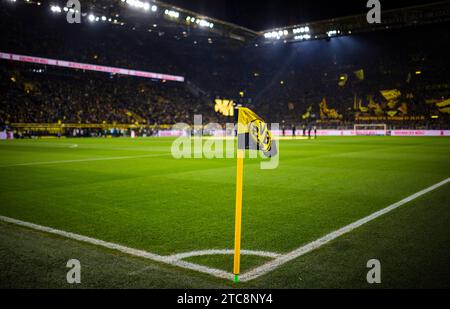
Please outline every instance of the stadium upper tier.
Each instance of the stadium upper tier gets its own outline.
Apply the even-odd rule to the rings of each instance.
[[[232,99],[257,110],[268,121],[282,123],[286,126],[320,120],[322,126],[330,122],[345,123],[376,116],[384,122],[415,119],[413,125],[449,125],[446,107],[435,105],[450,98],[449,48],[450,42],[449,22],[430,23],[380,31],[288,44],[260,44],[256,41],[247,42],[215,33],[198,29],[188,31],[183,27],[166,31],[159,23],[149,28],[121,26],[119,13],[118,22],[83,22],[79,24],[68,24],[63,14],[54,14],[46,7],[2,4],[0,11],[0,26],[5,29],[0,42],[0,52],[19,54],[175,75],[185,77],[185,83],[176,83],[51,67],[37,64],[25,64],[1,60],[1,91],[0,122],[41,122],[74,121],[83,123],[100,121],[126,123],[139,119],[149,123],[170,124],[180,121],[191,122],[195,113],[202,113],[204,118],[226,122],[226,118],[214,114],[214,98],[219,97]],[[380,91],[392,90],[396,98],[388,98]],[[99,10],[106,2],[96,1]]]

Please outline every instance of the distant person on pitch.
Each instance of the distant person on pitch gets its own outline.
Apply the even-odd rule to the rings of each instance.
[[[312,129],[310,126],[308,129],[308,139],[311,139],[311,133]]]

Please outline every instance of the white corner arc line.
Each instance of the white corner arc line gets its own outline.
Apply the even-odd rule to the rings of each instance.
[[[201,250],[182,253],[172,255],[167,257],[176,260],[180,260],[185,259],[191,257],[199,256],[218,255],[230,255],[234,254],[234,249],[209,249],[207,250]],[[272,252],[265,251],[247,250],[241,250],[241,255],[251,255],[272,258],[276,258],[281,256],[281,254]]]
[[[24,227],[43,232],[60,236],[78,241],[95,245],[118,251],[130,255],[147,259],[188,269],[226,279],[233,280],[233,274],[222,270],[208,267],[184,261],[174,259],[167,256],[163,256],[145,251],[128,247],[94,238],[60,230],[32,223],[19,220],[4,216],[0,216],[0,221]]]
[[[0,221],[25,227],[36,230],[95,245],[122,252],[126,254],[180,267],[191,270],[211,275],[216,277],[231,280],[235,279],[233,274],[222,270],[184,261],[178,258],[185,258],[189,256],[193,253],[204,252],[210,252],[216,250],[203,250],[190,252],[168,256],[163,256],[152,253],[97,239],[40,225],[0,215]],[[275,256],[273,260],[245,273],[241,274],[240,279],[243,282],[252,280],[269,272],[292,260],[320,247],[341,236],[415,199],[450,182],[450,178],[446,179],[406,198],[342,228],[326,235],[308,244],[294,250],[286,254],[268,253]],[[225,248],[224,250],[217,250],[223,254],[228,254],[230,250]],[[264,252],[260,251],[242,250],[247,253]]]
[[[81,159],[65,160],[52,161],[34,162],[22,163],[7,165],[0,165],[0,168],[15,167],[25,166],[42,165],[64,164],[71,163],[75,163],[95,161],[104,161],[115,160],[132,159],[152,157],[158,157],[167,156],[170,154],[150,154],[146,155],[127,156],[107,157],[101,157]]]
[[[294,259],[295,259],[320,247],[345,234],[379,217],[396,209],[405,204],[450,182],[450,177],[444,180],[427,188],[405,198],[387,207],[375,212],[370,215],[365,217],[339,229],[324,236],[314,241],[296,249],[273,260],[251,270],[239,276],[241,281],[249,281],[267,273]]]

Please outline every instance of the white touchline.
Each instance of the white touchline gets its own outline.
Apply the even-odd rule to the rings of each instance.
[[[151,152],[155,150],[155,146],[143,146],[142,144],[138,144],[139,147],[105,147],[99,146],[102,144],[78,144],[62,142],[56,143],[46,142],[42,142],[30,144],[27,142],[22,143],[22,141],[17,140],[12,146],[17,147],[26,147],[30,148],[37,147],[44,148],[42,147],[51,148],[63,148],[63,149],[67,148],[72,149],[79,148],[91,150],[103,150],[107,151],[111,150],[126,151]],[[159,146],[158,148],[170,152],[170,148]]]
[[[224,254],[233,254],[233,250],[229,249],[215,249],[195,251],[165,256],[152,253],[89,237],[40,225],[11,218],[4,216],[0,216],[1,221],[60,236],[71,239],[115,250],[138,257],[149,259],[154,261],[168,264],[230,280],[234,280],[234,274],[222,270],[208,267],[189,262],[183,261],[182,258],[205,255]],[[240,281],[249,281],[265,274],[292,260],[320,247],[341,236],[405,204],[417,198],[450,182],[450,177],[440,182],[372,214],[331,233],[328,234],[310,243],[296,249],[286,254],[281,254],[263,251],[241,250],[242,254],[262,256],[274,258],[273,260],[240,275]]]
[[[142,158],[151,157],[155,157],[168,156],[171,154],[152,154],[144,155],[128,156],[106,157],[101,157],[81,159],[65,160],[52,161],[34,162],[21,163],[8,165],[0,165],[0,168],[15,167],[23,166],[44,165],[60,164],[75,163],[83,162],[98,161],[118,160],[129,159]]]
[[[324,236],[310,243],[296,249],[273,260],[245,273],[240,276],[240,281],[249,281],[269,272],[290,261],[318,248],[343,235],[377,218],[396,209],[405,204],[450,182],[450,177],[442,181],[401,200],[385,208],[375,212],[370,215],[365,217],[339,229]]]

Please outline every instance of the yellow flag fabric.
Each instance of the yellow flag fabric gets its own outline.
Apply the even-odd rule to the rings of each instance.
[[[440,109],[440,112],[443,113],[450,114],[450,107],[447,107]]]
[[[400,91],[396,89],[391,89],[393,90],[384,90],[380,91],[384,98],[389,101],[394,100],[401,96],[401,92]]]
[[[391,117],[393,117],[399,112],[394,110],[392,111],[388,111],[387,114]]]
[[[359,110],[364,113],[367,113],[368,111],[368,107],[366,107],[362,106],[362,99],[360,99],[359,104]]]
[[[342,118],[342,115],[339,114],[337,110],[332,108],[328,108],[328,106],[325,98],[324,97],[320,103],[319,102],[320,111],[320,115],[321,119],[335,119]]]
[[[390,109],[394,109],[396,107],[397,103],[397,101],[389,101],[387,104],[387,105]]]
[[[305,114],[302,115],[302,119],[306,119],[310,118],[312,109],[312,106],[310,106],[307,110]]]
[[[380,116],[384,114],[383,108],[382,108],[380,104],[376,104],[375,113],[375,115]]]
[[[362,81],[363,80],[365,79],[365,74],[363,69],[361,69],[354,72],[354,73],[357,79]]]
[[[234,104],[233,100],[220,99],[216,99],[215,102],[215,106],[214,108],[216,112],[221,114],[224,116],[229,116],[233,117],[234,115]]]
[[[336,109],[329,109],[328,113],[327,117],[328,115],[328,118],[334,119],[338,119],[340,116]]]
[[[241,107],[237,110],[239,110],[238,121],[238,134],[248,133],[249,131],[249,124],[255,121],[259,121],[263,122],[263,120],[255,113],[249,109]]]
[[[269,157],[277,155],[277,149],[275,143],[272,142],[272,137],[271,133],[268,128],[267,124],[254,112],[247,108],[239,107],[238,124],[238,149],[245,150],[245,149],[256,150],[262,150],[265,156]]]
[[[371,97],[369,101],[368,108],[372,109],[376,109],[378,108],[378,104],[373,100],[373,97]]]
[[[321,119],[323,119],[327,118],[327,115],[329,111],[328,108],[327,103],[325,98],[323,98],[321,102],[319,104],[320,111],[320,115]]]
[[[437,103],[436,102],[436,106],[440,108],[442,107],[446,107],[446,106],[450,105],[450,99],[448,99],[441,102]]]

